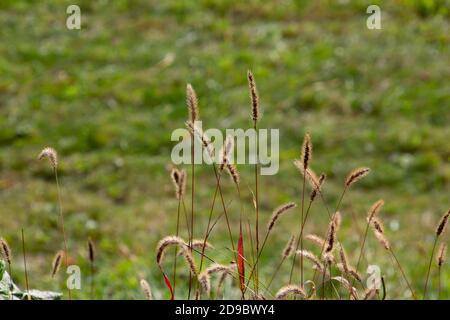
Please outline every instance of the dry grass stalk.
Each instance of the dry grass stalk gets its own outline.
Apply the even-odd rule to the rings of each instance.
[[[305,297],[306,297],[305,293],[302,288],[296,285],[288,285],[279,289],[275,296],[275,299],[279,300],[283,300],[287,298],[290,295],[300,296],[304,298]]]
[[[141,279],[140,281],[140,285],[142,290],[144,294],[148,301],[149,300],[153,300],[152,292],[149,284],[145,279]]]

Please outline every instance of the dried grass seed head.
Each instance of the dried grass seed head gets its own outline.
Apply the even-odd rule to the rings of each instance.
[[[10,247],[8,243],[4,238],[0,238],[0,243],[2,255],[9,265],[11,265],[12,260],[11,257],[11,251]]]
[[[268,231],[272,230],[276,222],[282,214],[291,209],[297,206],[296,205],[296,204],[292,202],[290,202],[280,206],[274,210],[270,220],[267,226]]]
[[[186,102],[188,107],[189,113],[190,121],[193,122],[197,121],[199,118],[198,101],[196,93],[191,84],[187,84],[186,89]]]
[[[345,185],[347,188],[354,184],[355,183],[369,174],[370,170],[370,168],[362,167],[360,168],[355,169],[349,173],[345,181]]]
[[[45,147],[40,153],[38,156],[38,160],[42,160],[46,158],[48,159],[52,167],[52,168],[56,170],[58,166],[58,157],[57,153],[55,149],[50,147]]]
[[[152,292],[149,284],[145,279],[141,279],[140,281],[140,285],[142,290],[144,294],[148,301],[149,300],[153,300]]]
[[[252,119],[255,124],[258,121],[259,117],[259,98],[258,94],[254,77],[251,71],[249,70],[247,74],[247,77],[249,86],[250,96],[252,108]]]

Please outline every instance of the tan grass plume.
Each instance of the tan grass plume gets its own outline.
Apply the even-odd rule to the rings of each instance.
[[[53,261],[52,262],[52,278],[54,277],[59,270],[62,262],[62,259],[64,255],[64,251],[60,250],[61,251],[58,251],[54,257]]]
[[[289,295],[294,295],[304,297],[302,298],[306,297],[305,293],[302,288],[296,285],[294,285],[290,284],[292,285],[287,285],[279,289],[275,296],[275,299],[280,300],[286,299]]]
[[[370,168],[363,167],[355,169],[349,173],[345,181],[345,185],[347,188],[361,179],[368,175],[370,171]]]
[[[149,300],[153,300],[153,297],[151,289],[149,284],[145,279],[141,279],[140,281],[140,285],[142,290],[144,294],[148,301]]]
[[[56,150],[50,147],[45,147],[40,153],[38,156],[38,159],[41,160],[47,158],[54,170],[55,169],[58,167],[58,156]]]
[[[255,124],[258,121],[259,117],[259,98],[258,94],[254,77],[251,71],[249,70],[247,74],[248,82],[249,86],[250,94],[252,109],[252,119]]]
[[[8,243],[4,238],[0,238],[0,247],[3,256],[9,265],[11,265],[12,260],[11,257],[11,251],[10,247]]]
[[[191,84],[187,84],[186,89],[186,101],[188,108],[190,117],[190,121],[194,123],[196,121],[199,119],[198,101],[196,93]]]
[[[291,209],[296,207],[296,204],[292,202],[290,202],[280,206],[274,210],[267,226],[268,231],[272,230],[276,222],[282,214]]]

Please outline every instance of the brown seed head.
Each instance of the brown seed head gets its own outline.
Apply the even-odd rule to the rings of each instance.
[[[259,99],[255,82],[254,77],[251,71],[248,71],[247,75],[249,86],[250,94],[252,109],[252,118],[254,123],[258,122],[259,114]]]
[[[9,265],[11,265],[11,251],[10,247],[7,242],[4,238],[0,238],[0,248],[3,256]]]
[[[38,156],[38,160],[43,160],[41,159],[47,158],[55,171],[58,165],[58,156],[56,150],[50,147],[47,147],[43,149]]]
[[[371,169],[367,168],[362,167],[364,168],[359,168],[355,169],[349,173],[345,181],[345,185],[347,188],[369,174],[370,170]]]
[[[52,278],[54,277],[59,270],[61,265],[62,259],[64,255],[64,251],[60,250],[61,251],[58,251],[53,260],[52,265]]]
[[[187,84],[186,89],[186,102],[188,107],[190,119],[191,122],[196,122],[199,118],[198,101],[197,96],[191,84]]]
[[[447,213],[443,215],[436,229],[436,236],[438,237],[445,231],[446,225],[447,225],[450,214],[450,208]]]
[[[303,164],[303,168],[306,169],[309,167],[309,164],[312,158],[312,145],[311,138],[309,134],[310,133],[306,133],[304,137],[303,145],[302,148],[302,152],[301,156]]]
[[[282,214],[291,209],[297,206],[296,205],[296,204],[292,202],[290,202],[280,206],[274,210],[271,218],[267,226],[268,231],[272,230],[276,222]]]

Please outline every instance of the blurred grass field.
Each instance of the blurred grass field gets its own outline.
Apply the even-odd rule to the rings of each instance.
[[[55,147],[60,154],[62,195],[72,261],[87,271],[87,238],[92,236],[98,247],[96,298],[140,299],[139,277],[146,277],[158,298],[167,298],[168,294],[155,261],[154,250],[158,239],[175,232],[176,204],[169,175],[172,130],[183,126],[186,118],[185,85],[191,82],[199,95],[201,117],[206,127],[226,129],[251,127],[246,73],[249,68],[254,71],[262,104],[261,128],[280,128],[280,170],[278,175],[261,177],[261,213],[264,226],[274,207],[287,201],[300,201],[301,179],[291,161],[299,157],[302,138],[306,130],[311,133],[314,145],[313,168],[328,175],[325,196],[333,209],[342,188],[345,175],[356,166],[372,167],[372,173],[346,196],[343,205],[343,228],[338,236],[346,247],[352,263],[356,264],[359,236],[364,227],[366,211],[374,201],[383,198],[387,202],[382,214],[395,250],[415,288],[422,290],[435,224],[450,205],[450,42],[449,1],[427,0],[379,1],[235,1],[225,0],[176,1],[99,1],[77,0],[82,12],[82,30],[68,30],[65,25],[66,7],[74,1],[45,1],[1,0],[0,6],[0,234],[10,242],[14,254],[13,275],[20,286],[24,286],[20,249],[20,227],[26,231],[31,288],[61,290],[63,280],[51,281],[51,258],[61,246],[53,175],[47,164],[35,161],[37,155],[46,144]],[[367,268],[367,263],[379,265],[386,277],[389,298],[407,298],[407,288],[385,252],[371,235],[367,251],[367,260],[360,270]],[[297,230],[298,212],[282,218],[262,257],[261,268],[263,276],[271,274],[291,233]],[[215,183],[211,167],[198,167],[196,203],[196,238],[203,235]],[[232,259],[223,221],[210,237],[215,249],[209,254],[224,264]],[[249,187],[253,188],[252,166],[238,166],[242,176],[245,216],[253,220]],[[325,233],[327,214],[319,201],[313,208],[308,232]],[[382,30],[368,30],[366,9],[369,4],[379,4],[382,11]],[[226,201],[234,200],[230,208],[233,224],[237,227],[239,208],[232,184],[227,180],[224,185]],[[443,298],[450,298],[450,271],[447,264],[443,270]],[[83,281],[83,290],[74,293],[75,298],[89,298],[88,284]],[[434,267],[431,297],[436,298],[436,276]],[[278,280],[280,285],[286,283],[287,265]],[[181,293],[183,280],[178,280],[178,286]]]

